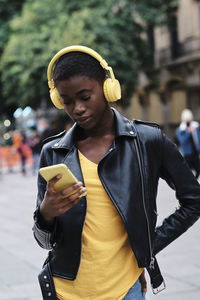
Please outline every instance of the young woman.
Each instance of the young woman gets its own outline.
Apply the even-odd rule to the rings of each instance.
[[[78,179],[78,183],[59,192],[54,191],[54,185],[60,178],[59,174],[47,183],[39,174],[38,181],[38,193],[37,208],[34,215],[35,220],[34,235],[40,246],[50,250],[44,268],[39,276],[40,283],[44,299],[76,300],[80,299],[111,300],[141,300],[145,298],[146,286],[141,287],[141,282],[145,284],[142,273],[145,267],[149,272],[154,292],[158,291],[163,281],[155,256],[161,250],[178,237],[197,220],[200,214],[200,187],[175,145],[162,133],[157,125],[137,121],[133,122],[125,118],[108,103],[120,99],[120,86],[111,69],[103,59],[94,50],[81,46],[72,46],[59,51],[50,63],[48,70],[48,77],[52,102],[59,108],[63,108],[67,114],[75,123],[71,130],[50,138],[46,142],[42,150],[40,166],[43,167],[60,163],[66,164]],[[181,207],[163,221],[163,225],[156,229],[156,197],[159,177],[162,177],[174,187]],[[70,196],[67,195],[78,188],[80,189]],[[86,196],[80,197],[84,192],[88,192]]]

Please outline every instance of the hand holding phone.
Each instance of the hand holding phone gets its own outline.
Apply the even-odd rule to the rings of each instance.
[[[58,164],[50,166],[39,169],[39,172],[48,183],[46,192],[43,200],[40,206],[40,212],[47,224],[51,227],[52,224],[55,217],[65,213],[67,211],[80,201],[80,198],[86,195],[86,190],[69,169],[65,164]],[[61,175],[60,179],[56,176]]]
[[[74,185],[74,184],[78,183],[78,180],[77,179],[70,170],[65,164],[61,163],[62,164],[58,164],[46,167],[40,168],[39,172],[47,182],[59,174],[62,176],[60,180],[55,183],[54,187],[55,191],[57,191],[58,192],[63,190],[70,186]],[[79,188],[66,195],[69,196],[74,193],[75,193]],[[86,195],[86,191],[85,193],[80,196],[84,196]]]

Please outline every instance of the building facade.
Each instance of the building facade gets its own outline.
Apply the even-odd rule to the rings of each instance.
[[[180,0],[178,5],[172,8],[171,15],[171,28],[165,26],[154,29],[154,56],[155,68],[158,80],[157,86],[154,90],[148,88],[151,84],[150,80],[144,74],[140,74],[139,80],[139,84],[137,92],[132,99],[129,112],[129,116],[135,118],[159,123],[170,137],[174,139],[174,132],[180,121],[181,112],[185,108],[191,109],[194,115],[195,120],[200,121],[200,1],[196,0]]]

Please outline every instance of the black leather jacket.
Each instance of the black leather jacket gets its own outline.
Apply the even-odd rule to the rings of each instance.
[[[189,169],[177,148],[161,131],[158,125],[137,121],[131,122],[114,109],[116,129],[116,137],[111,147],[98,165],[98,174],[105,189],[124,222],[130,241],[131,246],[137,259],[139,267],[146,267],[150,273],[152,285],[156,288],[161,283],[162,279],[157,263],[154,256],[189,228],[200,217],[200,186]],[[43,199],[47,184],[39,174],[38,181],[38,189],[37,208],[34,215],[35,219],[35,224],[33,228],[35,238],[41,247],[50,250],[48,260],[53,275],[72,280],[76,279],[81,257],[81,246],[82,232],[87,209],[87,198],[83,197],[80,202],[64,214],[56,218],[53,231],[51,232],[47,230],[38,209]],[[44,145],[41,156],[41,167],[59,163],[65,163],[79,180],[83,181],[76,145],[76,135],[79,128],[76,123],[69,131],[53,137]],[[179,202],[179,208],[171,215],[165,219],[160,227],[156,228],[157,215],[156,200],[159,177],[166,180],[176,191],[176,196]]]

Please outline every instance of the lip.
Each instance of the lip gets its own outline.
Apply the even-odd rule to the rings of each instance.
[[[88,116],[86,117],[81,117],[76,119],[76,122],[79,124],[83,124],[88,122],[88,121],[92,118]]]

